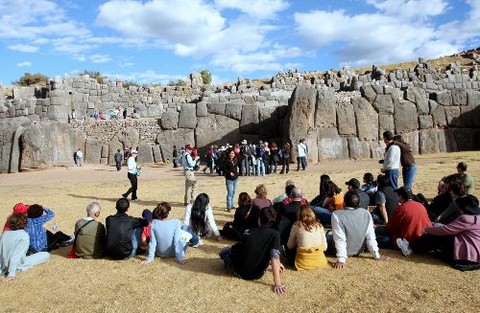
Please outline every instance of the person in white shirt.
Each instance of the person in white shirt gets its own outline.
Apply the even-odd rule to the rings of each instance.
[[[352,192],[346,192],[344,199],[344,210],[337,210],[332,213],[332,229],[334,245],[336,251],[337,261],[333,263],[333,267],[340,269],[344,268],[348,257],[356,256],[363,252],[365,248],[365,241],[368,248],[375,260],[388,260],[389,258],[385,256],[381,256],[378,247],[373,226],[373,221],[370,213],[366,209],[358,207],[359,203],[359,198],[357,194]],[[333,246],[330,242],[329,246]]]
[[[83,159],[83,153],[81,149],[78,149],[75,153],[75,164],[79,167],[83,166],[82,165]]]
[[[140,200],[137,197],[138,181],[137,176],[139,175],[140,171],[140,167],[138,167],[136,160],[136,158],[138,154],[137,150],[133,149],[132,149],[130,153],[130,157],[127,160],[128,173],[127,175],[130,181],[131,185],[131,186],[127,192],[122,195],[126,199],[131,192],[132,194],[132,201],[136,202]]]
[[[395,144],[393,140],[394,136],[392,132],[386,130],[383,134],[383,139],[386,146],[384,157],[385,158],[379,162],[383,163],[382,173],[383,171],[389,180],[389,185],[394,189],[398,189],[398,182],[400,163],[401,151],[399,146]]]
[[[184,215],[184,222],[182,228],[182,230],[186,231],[192,234],[192,236],[204,237],[208,237],[215,236],[217,240],[221,240],[220,233],[217,226],[213,215],[213,211],[209,203],[209,196],[204,193],[200,193],[192,204],[187,205]]]
[[[307,157],[308,151],[307,147],[305,143],[305,139],[301,139],[299,142],[299,144],[297,146],[297,171],[301,170],[300,169],[301,166],[303,171],[304,170],[305,170],[307,166]]]

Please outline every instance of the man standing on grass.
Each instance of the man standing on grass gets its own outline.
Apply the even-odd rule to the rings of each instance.
[[[384,157],[384,159],[380,162],[383,163],[383,168],[382,170],[388,178],[390,186],[394,189],[398,189],[398,179],[399,173],[401,152],[399,146],[393,142],[394,137],[393,133],[389,131],[385,131],[383,134],[383,139],[386,146]]]
[[[199,156],[192,157],[193,147],[188,143],[185,147],[185,151],[182,156],[182,160],[181,164],[182,164],[184,170],[185,180],[185,185],[184,204],[185,206],[190,203],[192,203],[196,197],[197,187],[197,182],[194,171],[194,167],[196,164],[196,162],[199,158]]]

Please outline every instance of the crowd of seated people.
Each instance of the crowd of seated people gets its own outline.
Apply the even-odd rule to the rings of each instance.
[[[256,187],[254,199],[246,191],[239,194],[234,218],[218,230],[208,194],[201,193],[185,208],[183,221],[169,218],[171,206],[168,202],[161,202],[152,211],[145,209],[140,217],[129,216],[130,201],[124,197],[116,201],[116,213],[107,217],[105,226],[97,220],[101,212],[100,203],[92,202],[86,207],[86,216],[76,222],[74,236],[69,236],[60,231],[51,232],[43,226],[54,217],[53,211],[37,204],[27,205],[20,203],[15,206],[5,225],[0,241],[0,268],[5,281],[13,281],[17,273],[47,261],[51,251],[61,246],[73,245],[69,257],[92,259],[107,257],[113,260],[126,260],[143,253],[141,264],[151,264],[156,258],[174,258],[180,264],[186,264],[187,249],[199,247],[203,240],[225,238],[237,242],[233,245],[222,249],[219,254],[227,269],[245,280],[259,279],[271,266],[273,277],[273,292],[281,294],[288,290],[282,282],[281,273],[285,268],[284,264],[298,270],[307,270],[331,268],[344,269],[348,259],[360,255],[368,249],[374,260],[385,261],[389,259],[379,249],[393,249],[401,251],[405,256],[430,252],[461,271],[480,269],[480,210],[478,200],[464,182],[472,184],[472,177],[466,177],[466,166],[463,162],[458,165],[458,172],[441,179],[438,186],[438,193],[430,202],[422,195],[415,195],[409,187],[392,188],[387,176],[380,174],[374,183],[371,172],[363,176],[364,186],[354,177],[345,182],[346,193],[325,174],[321,176],[319,194],[310,202],[304,198],[303,191],[289,179],[285,186],[285,193],[272,200],[267,198],[267,187],[263,184]],[[333,257],[336,261],[328,262],[326,256]]]

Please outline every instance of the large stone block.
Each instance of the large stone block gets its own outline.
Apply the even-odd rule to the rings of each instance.
[[[433,123],[433,117],[429,115],[421,115],[419,116],[418,117],[418,124],[420,129],[432,128],[434,124]]]
[[[447,125],[450,127],[458,127],[462,126],[460,123],[460,117],[461,111],[459,106],[452,106],[448,107],[445,107],[445,113],[447,121]]]
[[[315,127],[337,127],[336,112],[336,104],[334,98],[335,92],[333,88],[328,88],[319,88],[315,105],[315,110],[314,123]]]
[[[142,164],[149,164],[154,163],[154,158],[152,148],[149,144],[144,144],[144,143],[139,145],[138,150],[137,162],[141,165]]]
[[[296,87],[289,102],[289,110],[285,119],[284,138],[294,143],[298,142],[301,138],[307,138],[308,133],[308,129],[314,125],[315,115],[315,110],[317,99],[317,90],[312,87],[308,87],[301,85]],[[295,159],[296,155],[295,149],[293,149],[292,158]]]
[[[432,94],[434,100],[439,104],[444,106],[448,106],[452,105],[452,100],[451,91],[449,90],[441,90],[443,91],[436,92]]]
[[[242,103],[235,100],[232,100],[226,104],[225,110],[225,114],[226,116],[236,120],[239,121],[241,120],[242,116],[243,105]]]
[[[419,154],[419,133],[418,131],[415,131],[411,132],[405,133],[401,135],[404,141],[408,143],[410,146],[414,155]]]
[[[440,105],[435,108],[435,109],[431,111],[431,115],[432,115],[434,121],[434,125],[440,127],[446,127],[447,125],[447,120],[445,111],[445,107]]]
[[[70,111],[66,106],[48,106],[47,113],[48,118],[53,121],[67,122]]]
[[[259,121],[259,111],[258,106],[252,105],[245,105],[242,109],[242,117],[240,123],[240,129],[241,133],[248,134],[258,134],[258,128],[257,128]]]
[[[377,94],[371,85],[363,85],[365,86],[361,86],[360,89],[361,95],[371,103],[373,103],[377,95]]]
[[[380,114],[393,114],[394,112],[394,103],[391,95],[387,94],[388,95],[379,94],[377,96],[372,104],[376,111]]]
[[[453,89],[451,92],[452,100],[452,104],[457,106],[466,105],[467,105],[467,94],[466,90],[462,89]]]
[[[20,169],[39,168],[48,168],[53,166],[68,165],[74,165],[74,160],[73,155],[79,148],[85,151],[85,161],[87,155],[85,147],[85,134],[80,130],[71,128],[69,124],[64,123],[42,122],[37,122],[25,131],[21,137],[22,147]],[[100,160],[101,142],[98,142],[98,159],[97,164]]]
[[[90,138],[86,138],[84,154],[85,162],[89,163],[98,164],[99,164],[102,157],[102,148],[103,144],[104,143],[99,140],[94,139]]]
[[[417,108],[417,113],[420,115],[424,115],[428,114],[429,110],[428,99],[427,95],[424,89],[419,88],[415,87],[408,87],[405,91],[405,99],[412,102],[416,104]]]
[[[437,153],[441,152],[440,146],[439,142],[440,144],[438,133],[435,129],[425,129],[419,131],[419,150],[420,154],[433,153]]]
[[[162,155],[163,162],[171,161],[173,157],[173,146],[175,145],[179,152],[181,147],[187,144],[195,145],[194,131],[190,129],[177,129],[175,130],[165,130],[158,134],[156,140],[160,147]]]
[[[196,104],[197,111],[196,113],[197,117],[204,117],[208,116],[208,114],[207,105],[205,101],[201,101]]]
[[[155,163],[159,163],[163,162],[163,160],[161,150],[159,145],[156,145],[152,147],[154,160]],[[173,152],[172,154],[172,159],[173,157]]]
[[[356,121],[353,107],[351,103],[348,98],[348,100],[340,102],[337,107],[337,115],[338,131],[341,136],[357,136],[356,127]]]
[[[402,133],[419,129],[417,110],[416,106],[411,102],[402,100],[395,104],[395,112],[394,116],[395,128],[395,133]]]
[[[179,117],[179,113],[173,110],[169,110],[164,112],[163,113],[160,120],[161,129],[165,130],[169,130],[176,129],[178,128]]]
[[[181,128],[187,128],[194,129],[197,125],[196,108],[195,104],[186,103],[188,104],[182,104],[181,108],[178,125]]]
[[[333,159],[346,159],[349,157],[348,144],[347,139],[339,136],[337,129],[333,128],[319,128],[318,131],[318,160]]]
[[[225,115],[226,103],[227,102],[220,102],[216,103],[208,102],[207,105],[208,113],[212,114]]]
[[[382,138],[383,136],[383,132],[388,130],[394,132],[395,128],[394,120],[394,116],[390,115],[386,115],[380,114],[378,116],[378,138]]]
[[[363,141],[378,140],[378,130],[379,126],[378,115],[372,105],[365,98],[359,97],[355,97],[352,99],[353,109],[357,123],[356,127],[358,131],[358,138]]]
[[[230,143],[236,143],[241,141],[241,137],[239,129],[239,122],[224,116],[218,115],[211,115],[207,117],[198,119],[198,125],[195,131],[195,141],[198,147],[202,149],[207,147],[212,144],[223,145],[227,142]]]
[[[359,141],[357,137],[350,137],[346,140],[348,140],[349,154],[351,159],[365,159],[370,157],[370,147],[368,143],[363,141]]]
[[[374,142],[369,142],[371,157],[375,159],[383,159],[385,150],[385,145],[383,142],[377,141],[372,141]]]
[[[103,144],[102,146],[101,153],[101,157],[104,158],[108,158],[109,154],[109,146],[107,144]]]

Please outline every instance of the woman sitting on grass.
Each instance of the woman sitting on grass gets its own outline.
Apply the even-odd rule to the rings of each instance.
[[[243,192],[239,194],[238,201],[238,207],[235,211],[234,219],[233,222],[227,222],[221,231],[222,236],[236,241],[240,241],[244,232],[246,229],[258,227],[258,221],[260,209],[252,203],[252,200],[248,193]]]
[[[157,205],[153,212],[153,218],[150,231],[150,239],[147,259],[141,263],[146,264],[152,262],[155,256],[164,257],[176,257],[177,262],[182,265],[185,264],[185,253],[188,246],[192,246],[198,244],[198,237],[185,236],[185,232],[181,230],[181,222],[177,219],[168,219],[169,213],[171,210],[170,204],[166,202],[162,202]]]
[[[10,282],[15,279],[17,271],[25,271],[39,264],[47,262],[50,256],[48,252],[39,252],[29,256],[26,255],[30,244],[30,239],[28,234],[24,229],[27,224],[27,218],[25,214],[21,213],[12,213],[7,220],[7,225],[9,229],[5,231],[0,238],[0,271],[2,276],[6,276],[4,279],[5,282]]]
[[[328,264],[324,254],[324,252],[327,248],[327,243],[323,226],[318,222],[312,209],[307,205],[302,205],[299,209],[297,216],[297,221],[292,227],[287,245],[289,250],[296,248],[295,263],[296,270],[306,270],[318,268],[327,268]]]
[[[209,203],[209,196],[205,193],[200,193],[196,198],[193,204],[190,204],[186,207],[184,217],[184,224],[182,227],[182,229],[192,234],[193,237],[197,236],[210,238],[213,234],[217,240],[221,240],[220,234],[215,222],[212,209]],[[201,244],[200,240],[197,244]]]
[[[405,238],[397,238],[397,244],[405,256],[409,256],[413,253],[421,253],[431,251],[439,251],[438,255],[442,261],[446,262],[458,270],[464,271],[480,269],[480,211],[478,199],[472,195],[458,198],[456,201],[460,215],[452,222],[446,225],[439,225],[431,227],[426,227],[422,236],[409,243]]]

